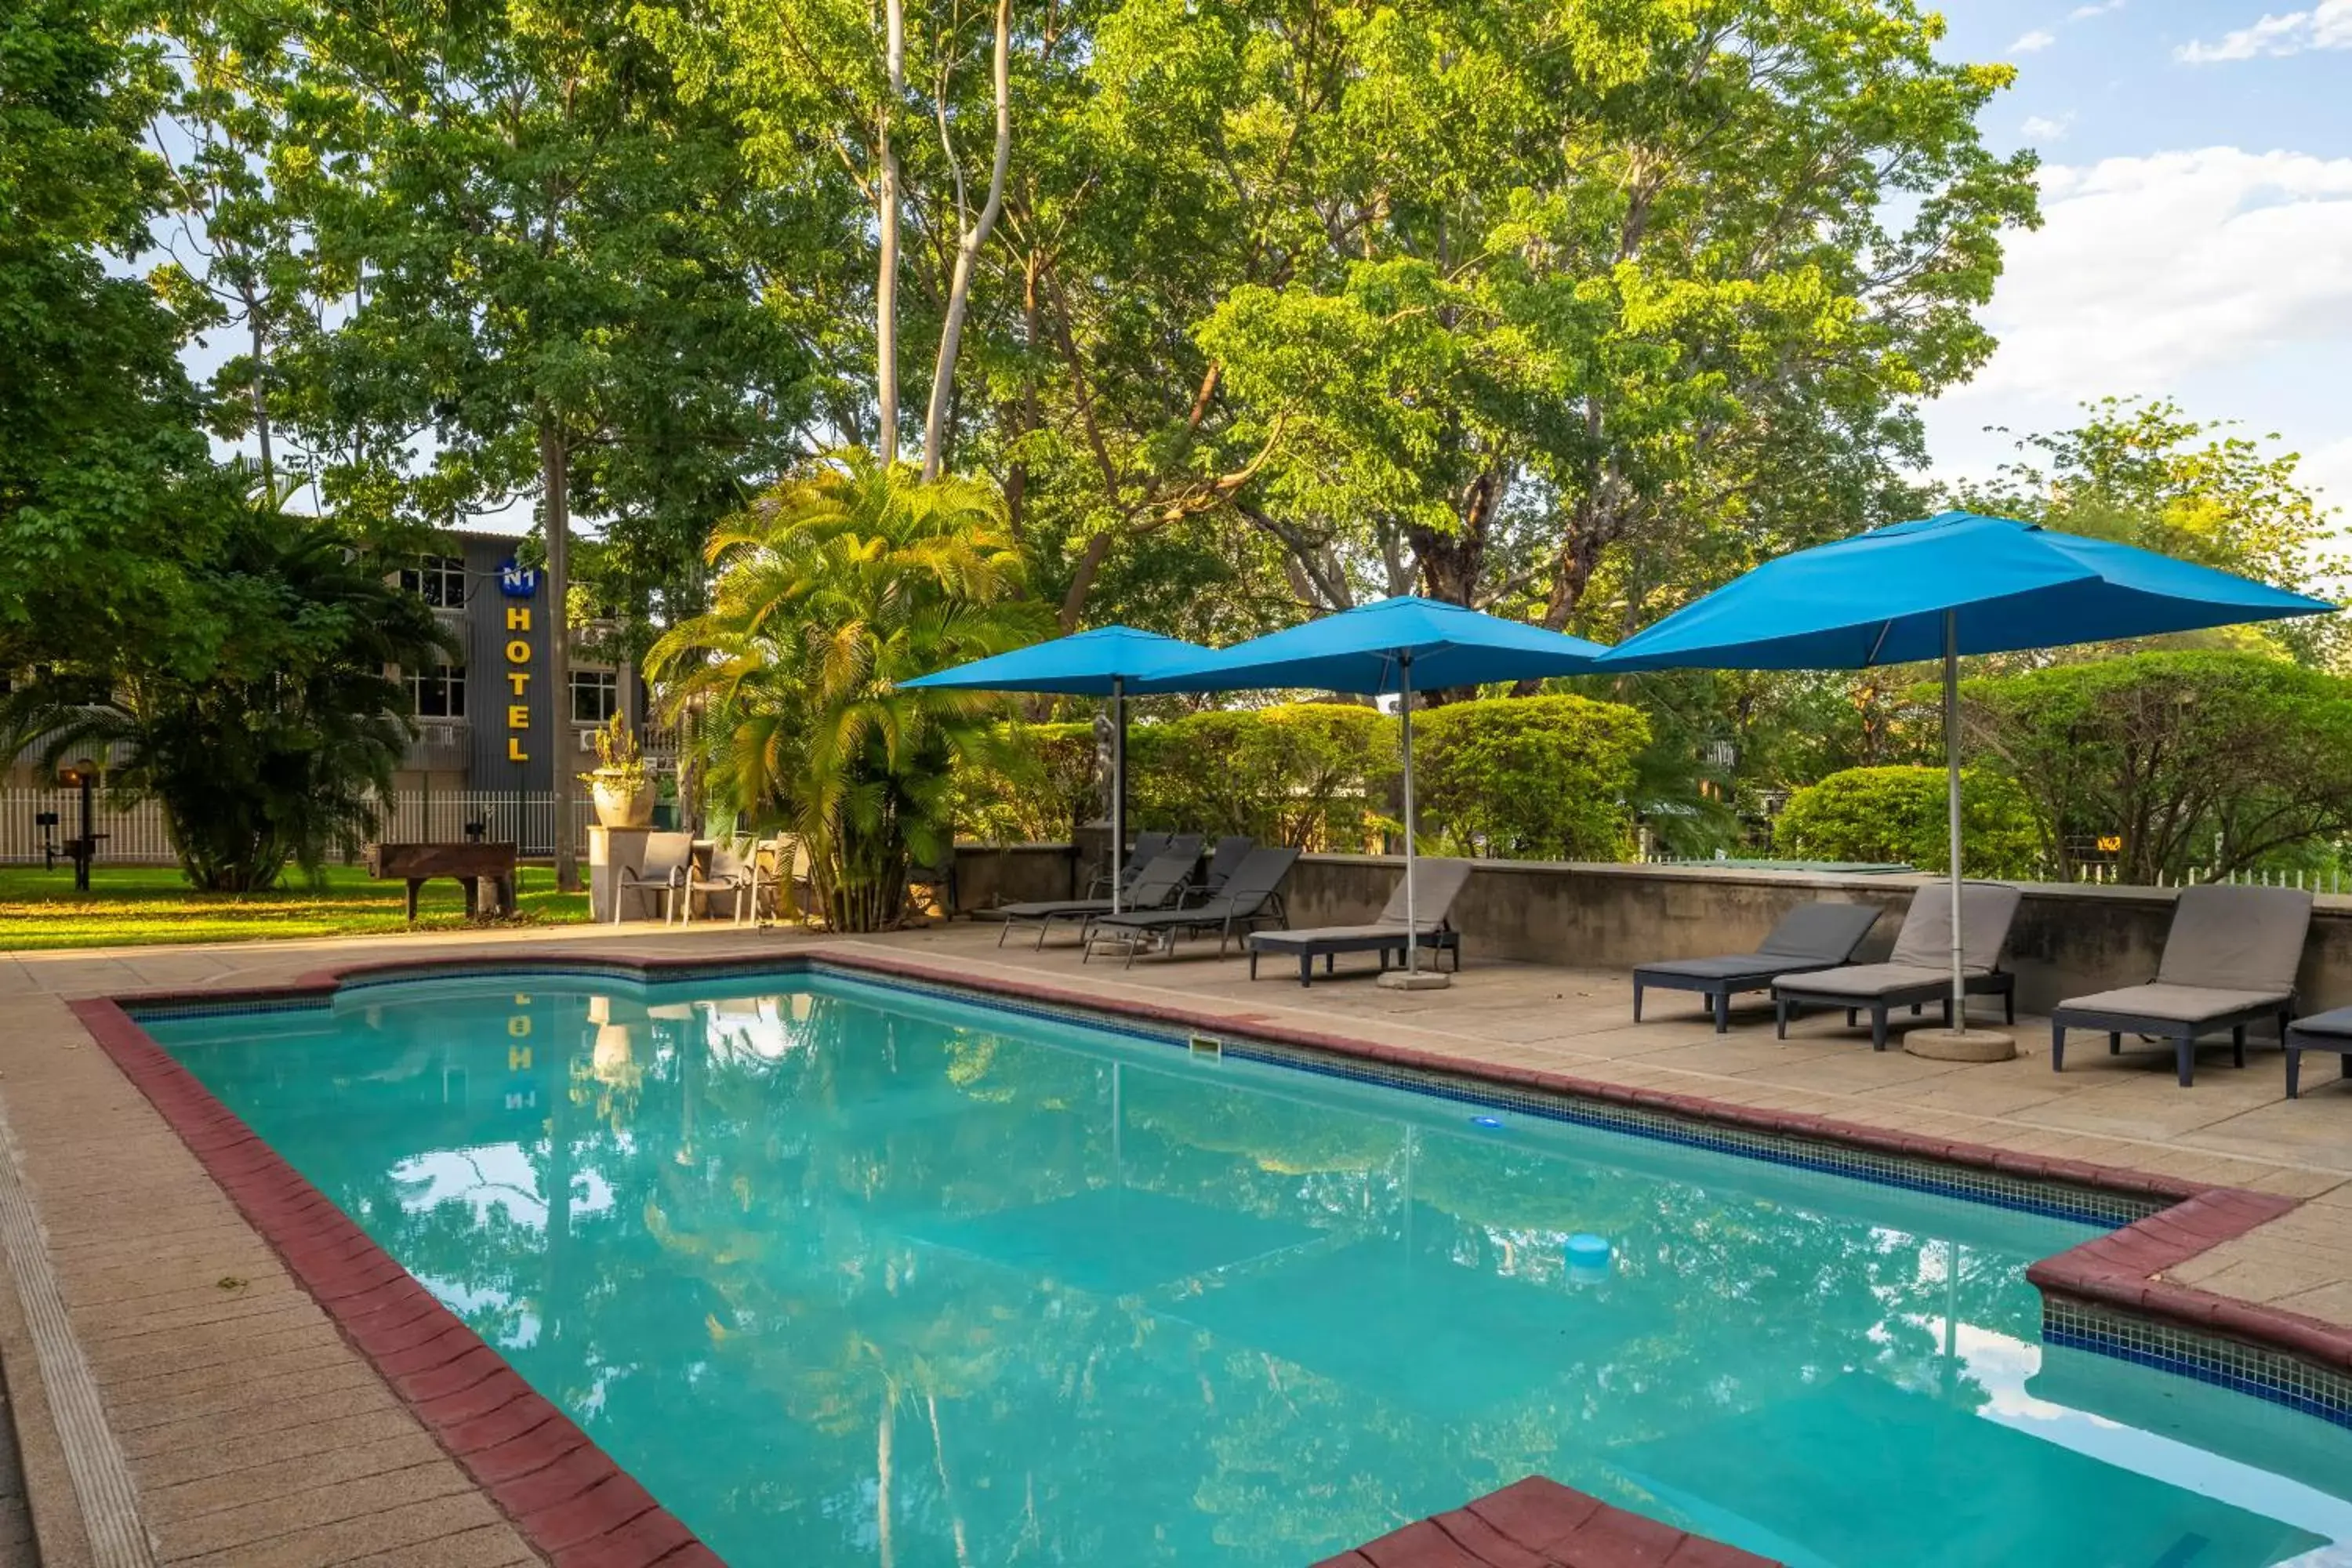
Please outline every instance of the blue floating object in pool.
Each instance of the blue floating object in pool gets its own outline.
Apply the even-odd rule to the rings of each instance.
[[[1608,1277],[1612,1250],[1611,1244],[1605,1237],[1589,1233],[1579,1233],[1567,1239],[1564,1249],[1569,1279],[1575,1283],[1596,1283]]]
[[[1499,1129],[1503,1124],[1499,1118],[1485,1115],[1469,1118],[1473,1124],[1486,1129]]]

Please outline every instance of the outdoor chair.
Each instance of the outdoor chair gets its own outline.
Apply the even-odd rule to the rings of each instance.
[[[1450,910],[1471,876],[1472,862],[1454,858],[1422,858],[1414,889],[1414,927],[1407,930],[1407,883],[1402,878],[1376,921],[1368,924],[1254,932],[1246,938],[1252,979],[1256,978],[1259,956],[1276,953],[1297,955],[1301,986],[1311,984],[1313,959],[1322,956],[1327,975],[1333,972],[1336,954],[1350,952],[1377,952],[1384,972],[1393,961],[1403,962],[1412,944],[1453,955],[1453,969],[1460,970],[1460,935],[1451,923]]]
[[[1840,966],[1790,976],[1773,983],[1777,1037],[1786,1039],[1789,1021],[1807,1006],[1843,1008],[1852,1027],[1864,1010],[1870,1014],[1874,1050],[1886,1049],[1889,1009],[1908,1005],[1916,1015],[1927,1003],[1941,1003],[1947,1027],[1951,1026],[1951,898],[1948,885],[1938,883],[1917,889],[1886,963]],[[2013,1024],[2015,976],[2001,968],[2021,893],[2006,884],[1969,881],[1962,886],[1964,995],[1998,994],[2002,998],[2005,1020]]]
[[[1211,899],[1223,892],[1231,878],[1255,849],[1255,840],[1247,835],[1221,837],[1199,877],[1185,893],[1188,900]]]
[[[713,847],[708,869],[697,871],[689,866],[684,890],[684,918],[692,921],[696,900],[699,899],[707,914],[722,894],[731,905],[733,923],[741,925],[751,905],[753,859],[758,847],[752,839],[729,837],[719,840]]]
[[[670,923],[685,907],[678,897],[687,885],[692,868],[693,837],[688,832],[656,832],[646,836],[643,858],[638,868],[621,868],[615,877],[612,903],[614,924],[621,923],[627,895],[635,894],[639,910],[646,909],[647,899],[656,899],[664,923]]]
[[[1696,992],[1707,998],[1717,1034],[1727,1032],[1731,995],[1738,993],[1769,990],[1774,982],[1789,975],[1847,963],[1878,918],[1879,910],[1871,905],[1824,901],[1801,905],[1784,915],[1753,952],[1662,961],[1636,967],[1633,975],[1634,1022],[1641,1022],[1645,987]]]
[[[2295,1020],[2289,1025],[2284,1037],[2286,1061],[2286,1094],[2289,1099],[2299,1098],[2300,1057],[2305,1049],[2337,1053],[2342,1080],[2352,1082],[2352,1005]]]
[[[1165,851],[1147,865],[1129,888],[1120,905],[1123,909],[1151,910],[1173,904],[1192,874],[1198,860],[1197,837],[1189,849],[1181,847]],[[1034,926],[1038,932],[1036,946],[1041,950],[1046,936],[1056,924],[1074,923],[1083,928],[1093,918],[1113,912],[1112,902],[1108,898],[1034,901],[1005,905],[992,911],[1005,921],[997,944],[1001,947],[1009,932],[1017,926]]]
[[[2052,1014],[2053,1070],[2062,1070],[2067,1029],[2079,1028],[2107,1032],[2110,1055],[2120,1054],[2126,1031],[2171,1044],[2180,1087],[2192,1084],[2198,1037],[2225,1028],[2231,1032],[2235,1065],[2243,1068],[2247,1025],[2273,1020],[2284,1045],[2296,995],[2295,980],[2308,932],[2313,900],[2310,892],[2296,889],[2206,885],[2181,889],[2156,976],[2150,983],[2065,1000]]]
[[[1156,831],[1139,832],[1128,854],[1123,858],[1119,885],[1123,894],[1131,888],[1144,868],[1162,855],[1172,850],[1187,850],[1197,862],[1203,837],[1197,834],[1179,835]],[[1097,873],[1089,881],[1087,898],[1108,900],[1112,884],[1108,869]]]
[[[1157,949],[1173,954],[1179,936],[1215,930],[1220,935],[1218,956],[1222,961],[1234,935],[1253,932],[1265,924],[1281,925],[1286,919],[1280,890],[1301,852],[1293,847],[1272,847],[1251,849],[1224,882],[1222,892],[1202,903],[1178,909],[1097,916],[1084,931],[1084,962],[1090,958],[1095,942],[1107,937],[1124,942],[1129,967],[1139,952]]]

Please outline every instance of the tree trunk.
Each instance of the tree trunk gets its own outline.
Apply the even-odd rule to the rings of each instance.
[[[1012,144],[1009,78],[1011,0],[997,0],[993,34],[992,72],[995,126],[994,153],[988,192],[978,217],[960,237],[949,298],[940,333],[926,425],[922,477],[927,481],[938,479],[944,465],[954,372],[978,255],[985,245],[1001,214]],[[960,171],[957,177],[960,198],[962,183]]]
[[[1112,536],[1105,531],[1089,536],[1074,570],[1073,577],[1059,611],[1058,623],[1063,636],[1075,631],[1112,542]]]
[[[551,786],[555,805],[553,857],[557,886],[565,893],[579,890],[579,870],[571,829],[573,781],[564,765],[563,738],[569,731],[570,658],[568,618],[569,563],[568,451],[561,430],[552,417],[542,417],[540,433],[544,504],[543,523],[547,558],[548,679],[551,741]]]
[[[877,456],[886,467],[898,461],[898,334],[897,304],[900,213],[899,168],[891,133],[893,120],[905,89],[905,34],[903,0],[884,0],[887,22],[886,70],[889,98],[877,115],[877,152],[880,171],[877,193],[879,247],[876,305],[878,426]]]
[[[249,396],[254,413],[259,460],[267,497],[273,509],[277,502],[271,425],[267,403],[268,346],[257,301],[249,285],[242,287],[255,365]]]
[[[1034,432],[1039,423],[1039,390],[1035,366],[1040,328],[1038,285],[1043,254],[1033,248],[1024,261],[1023,346],[1027,362],[1018,415],[1016,438]],[[1016,542],[1024,539],[1028,468],[1026,461],[1016,457],[1010,466],[1004,488],[1010,526]]]

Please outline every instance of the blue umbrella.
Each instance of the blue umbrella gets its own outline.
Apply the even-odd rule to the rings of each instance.
[[[1054,639],[903,682],[906,688],[1012,691],[1109,697],[1113,707],[1112,898],[1114,910],[1119,907],[1125,847],[1125,697],[1145,679],[1167,675],[1208,656],[1210,650],[1182,639],[1114,625]]]
[[[1400,697],[1404,789],[1408,931],[1415,932],[1412,696],[1417,683],[1423,690],[1587,672],[1605,651],[1600,645],[1438,601],[1406,595],[1384,599],[1202,656],[1173,673],[1137,683],[1144,691],[1201,691],[1268,688],[1296,688]],[[1414,984],[1419,942],[1407,941],[1407,984]]]
[[[1678,668],[1853,668],[1942,658],[1951,856],[1953,1002],[1956,1026],[1965,1030],[1961,969],[1959,737],[1957,687],[1958,656],[2062,646],[2331,612],[2334,605],[2134,547],[2048,530],[2012,520],[1956,511],[1885,527],[1770,561],[1614,647],[1596,666],[1600,673]]]

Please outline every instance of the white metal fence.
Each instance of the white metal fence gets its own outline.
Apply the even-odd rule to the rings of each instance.
[[[522,856],[542,857],[553,854],[559,805],[549,792],[404,791],[388,798],[381,837],[387,840],[460,840],[478,823],[488,841],[517,843]],[[0,864],[38,864],[44,859],[44,839],[59,844],[81,832],[78,789],[0,788]],[[110,805],[102,791],[93,802],[92,831],[105,836],[100,846],[99,864],[168,865],[175,859],[160,805],[151,801],[123,809]],[[584,798],[574,798],[563,803],[575,851],[583,854],[593,809]],[[44,828],[38,817],[54,812],[57,824]]]
[[[2275,886],[2300,889],[2321,894],[2339,895],[2352,888],[2352,879],[2343,869],[2277,871],[2235,871],[2217,878],[2210,868],[2192,868],[2180,879],[2160,873],[2155,885],[2161,888],[2210,883],[2217,880],[2231,885]],[[1855,872],[1899,872],[1914,869],[1899,864],[1828,867],[1821,863],[1754,858],[1680,858],[1647,853],[1639,858],[1643,865],[1714,867],[1727,868],[1842,869]],[[2072,880],[2079,885],[2118,886],[2116,865],[2093,862],[2076,865]],[[2053,879],[2046,867],[2039,879]]]

